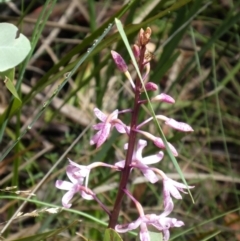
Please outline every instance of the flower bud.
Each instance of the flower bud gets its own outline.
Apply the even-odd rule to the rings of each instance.
[[[128,68],[124,60],[121,56],[121,55],[116,52],[112,50],[111,51],[112,57],[117,67],[121,72],[125,73],[128,69]]]
[[[159,101],[161,102],[172,103],[170,104],[175,103],[175,100],[170,96],[166,94],[162,93],[152,98],[151,101]]]
[[[155,91],[159,88],[158,87],[155,83],[151,82],[149,82],[145,84],[145,87],[146,91]]]
[[[132,47],[132,50],[134,55],[137,61],[139,59],[140,55],[140,49],[138,45],[134,44]]]
[[[151,28],[147,27],[145,31],[142,29],[140,30],[138,40],[140,46],[145,46],[150,40],[151,35],[152,31]]]
[[[186,132],[192,132],[193,130],[191,126],[185,123],[181,122],[179,122],[171,118],[170,118],[164,123],[167,125],[179,131]]]

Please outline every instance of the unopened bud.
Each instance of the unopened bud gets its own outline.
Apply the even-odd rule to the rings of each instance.
[[[140,55],[140,49],[138,45],[134,44],[132,47],[132,50],[134,55],[137,61],[139,59]]]
[[[128,69],[128,68],[124,60],[121,56],[121,55],[116,52],[112,50],[111,51],[112,57],[117,67],[121,72],[125,73]]]
[[[151,35],[152,31],[151,28],[147,27],[145,31],[142,29],[140,30],[139,35],[138,42],[139,40],[139,45],[143,46],[147,44],[150,40]]]
[[[175,100],[170,96],[166,94],[162,93],[152,98],[151,101],[156,101],[154,102],[159,101],[169,103],[175,103]]]
[[[156,91],[158,88],[157,84],[156,84],[152,82],[149,82],[145,84],[145,87],[146,91]]]
[[[170,118],[164,123],[167,125],[177,130],[184,132],[192,132],[193,130],[191,126],[186,123],[180,122],[177,121],[171,118]]]

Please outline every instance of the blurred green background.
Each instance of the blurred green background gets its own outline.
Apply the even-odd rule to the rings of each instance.
[[[107,114],[116,109],[122,110],[131,107],[133,103],[133,95],[128,81],[116,68],[110,56],[110,50],[117,50],[129,65],[129,70],[134,80],[136,73],[130,62],[130,58],[114,23],[114,18],[118,17],[122,22],[130,43],[134,45],[139,30],[148,26],[152,28],[152,37],[148,49],[154,56],[151,65],[149,80],[157,84],[161,92],[171,95],[177,102],[173,105],[153,103],[155,112],[189,124],[193,127],[194,133],[182,134],[172,130],[160,123],[166,137],[177,149],[179,153],[177,160],[189,185],[196,186],[191,191],[195,201],[193,204],[189,195],[184,195],[181,201],[176,201],[174,211],[171,215],[185,222],[185,227],[171,229],[171,240],[217,240],[240,241],[239,189],[240,183],[240,96],[240,1],[223,0],[219,1],[164,0],[116,1],[71,0],[23,1],[17,0],[0,4],[0,22],[14,23],[18,27],[20,32],[28,37],[32,45],[32,51],[25,61],[16,68],[15,84],[23,104],[14,110],[13,99],[1,79],[0,84],[1,158],[0,167],[0,230],[4,230],[3,237],[7,240],[19,240],[23,237],[34,235],[30,240],[101,240],[109,218],[94,201],[85,201],[76,195],[71,209],[53,213],[45,208],[61,207],[61,197],[65,193],[54,188],[56,179],[67,180],[65,170],[68,163],[67,157],[82,165],[86,165],[95,161],[101,161],[112,164],[119,160],[123,160],[125,153],[122,147],[128,138],[113,131],[106,144],[97,151],[89,145],[89,141],[94,132],[90,126],[96,122],[92,108],[97,107]],[[162,184],[148,185],[139,172],[131,172],[130,189],[134,195],[144,206],[146,213],[160,214],[162,210]],[[109,208],[113,206],[120,174],[104,168],[92,170],[89,185]],[[137,213],[133,204],[127,198],[124,202],[119,222],[126,223],[137,218]],[[161,169],[175,180],[181,180],[167,153],[163,160],[155,166]],[[33,189],[35,194],[21,209],[21,213],[11,222],[6,231],[4,227]],[[144,156],[159,151],[150,142],[144,152]],[[149,117],[149,112],[143,107],[139,122]],[[70,72],[87,52],[89,53],[76,71]],[[136,240],[135,236],[131,234],[123,234],[123,240]],[[156,133],[156,126],[152,122],[145,130]],[[130,120],[130,114],[119,116],[127,124]],[[113,23],[112,27],[108,29],[109,23]],[[18,188],[9,190],[13,185]]]

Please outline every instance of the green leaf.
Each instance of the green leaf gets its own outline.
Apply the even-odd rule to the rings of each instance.
[[[10,116],[11,116],[21,107],[22,103],[21,101],[18,100],[20,99],[14,98],[13,102],[10,107],[12,108],[7,108],[1,116],[0,114],[0,122],[1,126],[2,124],[7,117]]]
[[[112,229],[106,229],[104,234],[104,238],[103,241],[123,241],[119,234],[114,230]]]
[[[163,239],[162,233],[158,231],[159,232],[148,231],[150,238],[151,241],[162,241]],[[138,234],[137,241],[140,241],[139,235]]]
[[[162,233],[160,232],[155,232],[149,231],[150,239],[152,241],[162,241],[163,239]]]
[[[29,52],[31,48],[31,46],[29,40],[23,35],[21,34],[20,33],[18,37],[18,28],[12,24],[8,23],[0,23],[0,57],[1,55],[0,62],[0,72],[6,71],[7,70],[13,68],[23,61]]]
[[[6,70],[8,71],[0,72],[0,77],[2,77],[6,86],[7,89],[12,93],[15,98],[17,98],[21,103],[21,101],[20,97],[19,97],[17,92],[13,83],[14,78],[15,70],[13,67],[12,69]]]

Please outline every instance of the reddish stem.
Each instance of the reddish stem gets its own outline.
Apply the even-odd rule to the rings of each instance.
[[[113,210],[111,213],[108,227],[114,229],[117,223],[118,218],[121,207],[122,201],[125,194],[124,189],[127,189],[126,188],[129,178],[131,168],[130,166],[132,159],[133,154],[136,140],[136,136],[137,134],[134,130],[136,129],[137,125],[137,119],[140,107],[140,98],[141,82],[138,76],[136,79],[135,88],[135,92],[134,107],[133,107],[131,123],[130,128],[131,126],[129,137],[127,154],[126,155],[126,159],[125,166],[122,172],[121,178],[117,195],[114,205]],[[142,46],[141,49],[139,64],[140,73],[142,73],[144,66],[144,58],[146,46]]]

